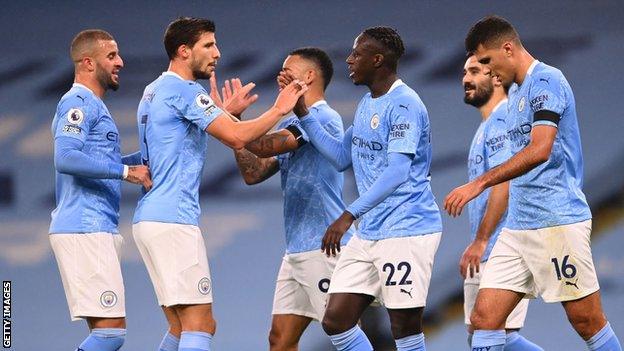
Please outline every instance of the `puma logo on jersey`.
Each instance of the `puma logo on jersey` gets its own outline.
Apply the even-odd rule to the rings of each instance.
[[[401,107],[407,110],[408,110],[409,103],[408,105],[405,105],[399,104],[400,109]]]

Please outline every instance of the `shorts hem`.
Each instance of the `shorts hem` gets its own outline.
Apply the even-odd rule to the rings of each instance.
[[[582,293],[579,295],[575,295],[573,296],[569,295],[557,297],[548,297],[542,296],[543,301],[547,303],[551,303],[562,302],[578,300],[582,298],[586,297],[600,290],[599,288],[594,288],[596,289],[590,289],[586,290]]]
[[[333,291],[330,284],[330,288],[328,294],[352,293],[357,294],[361,294],[370,296],[374,298],[375,298],[379,297],[377,295],[369,291],[359,290],[355,288],[338,288],[334,290]]]
[[[171,307],[171,306],[182,305],[193,305],[208,304],[212,304],[214,299],[210,298],[210,299],[205,298],[203,299],[176,299],[168,301],[161,302],[160,299],[158,302],[160,306]]]
[[[289,315],[287,314],[301,316],[313,319],[313,320],[320,321],[320,319],[314,314],[313,313],[300,310],[288,309],[281,309],[277,310],[273,310],[271,314],[274,315]]]
[[[382,302],[382,306],[383,306],[387,309],[404,309],[417,308],[426,307],[426,303],[425,302],[421,302],[406,304],[388,305]]]
[[[70,314],[71,321],[74,321],[85,320],[90,317],[97,318],[126,318],[126,314],[124,313],[113,313],[109,314],[97,313],[77,313],[75,314]]]
[[[502,284],[483,284],[483,283],[479,286],[479,290],[484,289],[494,289],[509,290],[511,291],[525,294],[525,298],[533,299],[537,297],[530,291],[526,289],[519,288],[515,286]]]

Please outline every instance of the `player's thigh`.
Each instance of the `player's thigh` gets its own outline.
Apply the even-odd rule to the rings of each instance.
[[[322,322],[324,331],[330,335],[338,334],[348,330],[357,324],[363,312],[375,299],[373,296],[359,293],[330,293],[324,317]]]
[[[523,298],[525,294],[514,291],[502,289],[480,288],[471,317],[470,322],[474,329],[484,330],[491,330],[504,329],[507,318],[518,304]]]
[[[271,348],[281,350],[296,349],[301,336],[312,320],[312,318],[293,314],[273,314],[269,339]]]
[[[534,277],[537,288],[545,302],[558,302],[576,300],[589,295],[599,290],[598,281],[593,262],[590,244],[591,226],[591,220],[571,224],[528,231],[523,234],[525,237],[523,251],[523,256]]]
[[[425,307],[434,259],[441,237],[441,233],[434,233],[425,235],[384,239],[374,243],[371,250],[379,280],[381,291],[381,301],[387,309],[400,309]]]
[[[72,320],[82,319],[87,317],[110,318],[120,318],[125,317],[125,294],[117,246],[121,245],[123,239],[119,234],[103,233],[90,233],[86,234],[50,234],[50,242],[58,264]]]

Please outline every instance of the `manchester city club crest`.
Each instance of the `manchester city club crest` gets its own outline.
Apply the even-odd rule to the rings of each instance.
[[[82,111],[77,108],[73,108],[68,111],[67,115],[67,119],[69,123],[76,125],[81,124],[84,119],[84,115]]]
[[[378,114],[374,114],[371,119],[370,126],[373,129],[377,129],[378,125],[379,127],[379,122],[380,122]]]
[[[200,94],[196,97],[196,102],[198,106],[204,109],[209,108],[207,107],[211,106],[212,102],[210,98],[207,94],[202,94],[204,93]]]
[[[117,302],[117,298],[116,294],[112,291],[106,291],[101,295],[100,300],[100,302],[102,306],[108,308],[114,306]]]
[[[211,289],[211,283],[209,278],[205,277],[201,279],[200,280],[198,284],[198,289],[201,294],[206,295],[210,293]]]
[[[526,101],[525,97],[522,97],[519,102],[518,105],[518,111],[521,112],[523,111],[525,107]]]

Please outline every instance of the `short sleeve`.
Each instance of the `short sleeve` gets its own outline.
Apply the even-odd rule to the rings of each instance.
[[[91,101],[75,96],[67,99],[60,103],[57,112],[57,123],[54,132],[54,138],[61,137],[70,137],[78,140],[84,143],[90,131],[95,125],[99,117],[98,112],[98,108]]]
[[[182,112],[183,118],[197,125],[200,129],[204,130],[220,115],[224,113],[214,102],[202,86],[196,83],[190,84],[182,96],[182,106],[178,106],[178,109]]]
[[[422,113],[427,113],[417,103],[411,102],[397,102],[391,109],[389,122],[388,149],[387,153],[395,152],[409,154],[416,154],[416,149],[418,142],[420,130],[420,118]]]
[[[277,128],[278,130],[282,129],[286,129],[290,130],[294,129],[299,132],[299,133],[305,142],[309,142],[309,138],[307,134],[303,128],[302,129],[301,124],[298,118],[294,117],[291,116],[280,123]]]
[[[556,127],[557,123],[564,111],[566,104],[566,98],[563,89],[561,79],[554,75],[546,73],[538,73],[533,79],[533,83],[530,90],[528,99],[532,111],[534,115],[540,112],[545,112],[550,117],[547,119],[534,119],[533,125],[551,125]],[[552,120],[553,113],[558,116],[556,120]]]

